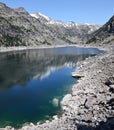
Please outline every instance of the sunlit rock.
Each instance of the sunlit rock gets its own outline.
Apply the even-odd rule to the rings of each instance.
[[[62,100],[61,102],[61,106],[63,106],[67,105],[70,100],[71,100],[72,96],[71,94],[67,94]]]

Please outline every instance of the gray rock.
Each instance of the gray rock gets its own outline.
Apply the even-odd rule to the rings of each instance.
[[[99,44],[100,42],[101,46],[104,42],[105,44],[109,43],[113,44],[114,40],[114,35],[113,37],[114,31],[114,15],[113,15],[106,24],[105,24],[100,28],[94,32],[89,36],[89,40],[87,42],[88,44],[92,43],[91,44],[93,43],[94,45],[95,43]]]
[[[68,95],[65,95],[61,102],[61,106],[65,106],[68,105],[69,101],[72,99],[72,95],[70,94],[66,94]]]
[[[87,99],[85,101],[84,106],[87,108],[89,108],[93,106],[93,104],[94,106],[97,101],[97,98],[92,96],[91,96],[87,97]]]

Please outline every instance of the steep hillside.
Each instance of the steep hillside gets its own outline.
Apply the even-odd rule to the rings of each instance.
[[[86,25],[88,24],[81,25],[83,24],[70,23],[66,24],[62,22],[59,22],[51,20],[50,18],[40,13],[34,14],[34,13],[30,15],[25,9],[21,7],[16,9],[13,9],[6,6],[5,4],[1,3],[0,4],[0,46],[31,46],[44,44],[48,45],[57,44],[69,44],[82,42],[86,40],[87,35],[99,28],[99,26],[97,25]]]
[[[87,43],[106,43],[104,44],[109,43],[114,43],[114,16],[112,16],[109,21],[105,24],[99,29],[91,34],[89,37],[89,39]]]
[[[87,41],[87,38],[88,34],[89,34],[97,30],[97,28],[98,30],[100,26],[98,25],[92,24],[94,25],[88,24],[81,24],[73,22],[73,21],[66,23],[63,22],[58,20],[53,20],[47,16],[43,15],[40,13],[33,13],[29,14],[33,17],[35,17],[35,18],[40,20],[40,21],[44,20],[43,21],[47,27],[48,26],[51,30],[53,30],[55,34],[58,38],[62,38],[64,41],[66,38],[66,42],[69,41],[73,42],[74,43],[78,43],[82,42],[80,43]]]
[[[29,13],[24,10],[24,8],[12,9],[8,7],[4,4],[0,4],[0,45],[7,46],[30,45],[48,44],[51,44],[53,42],[63,42],[62,40],[57,38],[51,30],[42,22],[41,21],[30,16]]]

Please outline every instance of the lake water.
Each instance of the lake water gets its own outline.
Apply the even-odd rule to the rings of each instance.
[[[23,123],[30,122],[36,123],[36,122],[48,119],[54,115],[59,114],[60,114],[60,102],[63,96],[68,93],[71,89],[72,85],[77,82],[76,79],[72,78],[71,73],[76,70],[77,66],[77,62],[86,58],[102,52],[97,49],[87,48],[86,49],[82,48],[70,47],[60,47],[62,48],[42,49],[28,50],[13,52],[1,53],[0,56],[0,127],[4,127],[8,125],[10,125],[14,127],[20,127]]]

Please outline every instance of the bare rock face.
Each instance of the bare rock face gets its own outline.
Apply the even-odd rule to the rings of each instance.
[[[0,46],[24,46],[43,45],[62,44],[66,44],[76,43],[76,40],[82,42],[86,39],[86,35],[91,32],[94,31],[100,27],[97,25],[78,25],[73,23],[65,24],[66,23],[58,24],[55,20],[53,23],[52,20],[50,18],[39,13],[31,14],[31,15],[22,7],[15,9],[10,8],[5,5],[6,4],[0,3]]]
[[[0,34],[1,32],[0,39],[0,45],[3,46],[24,46],[45,44],[49,45],[53,42],[64,43],[64,41],[58,38],[53,33],[45,24],[37,19],[33,18],[24,8],[12,9],[8,7],[4,4],[0,3]]]
[[[100,28],[94,32],[89,36],[89,40],[87,41],[88,45],[90,43],[97,43],[98,45],[98,43],[102,44],[103,43],[108,44],[109,43],[113,44],[114,40],[114,16],[112,16],[106,24],[105,24]]]

